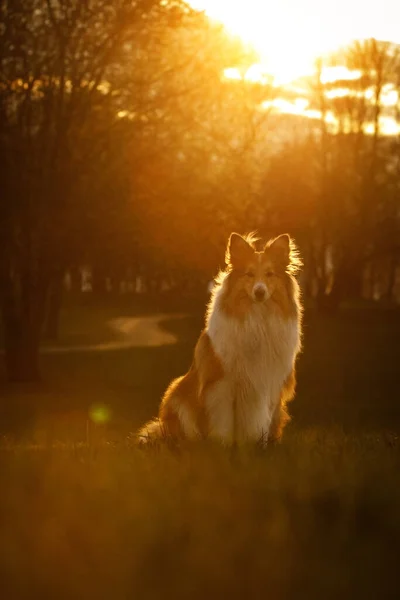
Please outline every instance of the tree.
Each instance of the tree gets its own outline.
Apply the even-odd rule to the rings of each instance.
[[[241,230],[250,226],[249,216],[253,218],[253,227],[261,222],[262,212],[257,203],[268,128],[268,112],[261,109],[262,103],[271,97],[271,86],[227,79],[223,74],[227,67],[238,64],[244,73],[255,57],[226,36],[225,32],[209,23],[199,21],[196,28],[190,30],[190,39],[187,32],[178,32],[169,48],[173,56],[180,56],[183,61],[195,51],[195,59],[186,60],[187,69],[173,71],[177,76],[162,81],[156,92],[167,100],[160,109],[149,117],[152,127],[150,152],[143,151],[132,174],[133,189],[138,201],[136,207],[141,252],[152,257],[155,265],[174,272],[190,272],[191,281],[197,278],[203,282],[210,278],[221,261],[227,236],[233,228]],[[168,58],[169,64],[174,64],[174,59]]]
[[[323,62],[317,71],[317,84],[314,89],[314,101],[321,113],[319,142],[320,199],[318,221],[319,240],[316,245],[319,280],[319,301],[322,306],[336,309],[344,297],[360,295],[365,265],[376,250],[380,229],[380,216],[388,200],[386,171],[392,159],[388,153],[388,143],[381,130],[381,119],[384,110],[382,96],[384,88],[393,81],[399,66],[398,48],[390,44],[373,40],[366,40],[362,42],[355,42],[332,56],[326,61],[325,66],[344,66],[355,75],[354,79],[323,81]],[[328,114],[336,124],[334,128],[326,123]],[[327,272],[326,266],[328,253],[330,258],[330,265]]]
[[[116,84],[132,50],[148,33],[155,21],[176,26],[181,14],[188,13],[187,5],[176,2],[168,4],[150,0],[17,0],[2,0],[0,6],[1,21],[0,38],[0,156],[2,187],[0,210],[0,233],[2,240],[2,252],[0,264],[0,286],[6,365],[10,380],[31,380],[39,378],[38,349],[48,292],[51,282],[61,274],[72,255],[83,251],[82,225],[86,223],[95,209],[93,196],[84,196],[82,192],[92,172],[91,167],[104,152],[111,130],[119,125],[117,113],[123,106],[124,98]]]

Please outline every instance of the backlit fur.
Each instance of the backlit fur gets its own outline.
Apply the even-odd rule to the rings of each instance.
[[[231,234],[226,253],[227,268],[218,274],[207,311],[205,327],[197,343],[191,368],[187,374],[173,381],[162,399],[158,418],[147,424],[138,434],[138,440],[142,443],[170,437],[178,439],[197,439],[211,437],[229,445],[247,442],[263,442],[280,439],[283,429],[289,418],[286,405],[293,398],[295,390],[295,361],[301,345],[301,309],[299,289],[295,275],[301,264],[293,241],[285,234],[269,242],[258,251],[254,236],[243,237],[237,234]]]

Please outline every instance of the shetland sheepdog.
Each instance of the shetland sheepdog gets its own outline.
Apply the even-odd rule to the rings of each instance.
[[[138,442],[143,444],[167,438],[192,440],[204,438],[215,438],[228,446],[253,441],[265,445],[268,441],[280,440],[285,424],[290,420],[286,404],[294,397],[296,381],[295,376],[295,362],[301,346],[301,308],[299,288],[295,275],[301,264],[295,244],[287,234],[280,235],[258,250],[256,245],[259,240],[252,235],[242,236],[233,232],[229,239],[226,255],[226,269],[218,274],[207,310],[205,327],[197,343],[191,368],[185,375],[174,380],[167,389],[161,403],[158,418],[145,425],[138,433]]]

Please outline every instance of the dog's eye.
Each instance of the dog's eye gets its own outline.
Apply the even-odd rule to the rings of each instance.
[[[266,274],[266,277],[270,278],[274,276],[275,275],[274,272],[270,271],[266,271],[265,276]]]
[[[246,276],[250,278],[254,278],[254,276],[255,276],[253,272],[249,271],[248,270],[245,274]]]

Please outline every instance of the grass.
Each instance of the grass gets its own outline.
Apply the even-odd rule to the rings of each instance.
[[[348,310],[336,319],[307,314],[305,325],[304,352],[300,360],[298,396],[292,406],[293,419],[281,445],[270,447],[264,454],[248,448],[234,456],[211,443],[184,447],[178,454],[167,450],[144,453],[132,447],[130,433],[155,413],[161,393],[171,378],[189,367],[192,348],[202,324],[200,312],[180,321],[166,319],[163,326],[179,335],[178,345],[158,348],[135,348],[102,353],[43,355],[46,384],[38,389],[3,389],[3,432],[12,428],[14,435],[6,434],[0,447],[0,588],[5,599],[99,599],[260,598],[279,599],[397,598],[400,592],[396,561],[400,536],[400,424],[398,361],[400,346],[400,314],[395,311]],[[68,330],[80,320],[88,325],[84,343],[90,343],[90,327],[94,327],[96,341],[106,314],[114,314],[111,307],[97,309],[89,305],[69,313]],[[107,405],[113,418],[105,425],[96,425],[86,419],[91,405]],[[118,307],[117,314],[127,316],[128,307]]]
[[[50,450],[33,450],[26,447],[4,448],[1,455],[2,519],[0,558],[4,598],[199,598],[244,597],[295,598],[390,598],[398,591],[397,558],[399,535],[399,458],[397,442],[340,434],[291,434],[286,443],[262,455],[244,453],[233,462],[228,453],[211,446],[187,448],[178,456],[163,451],[149,456],[132,449],[126,443],[88,447],[67,445]]]

